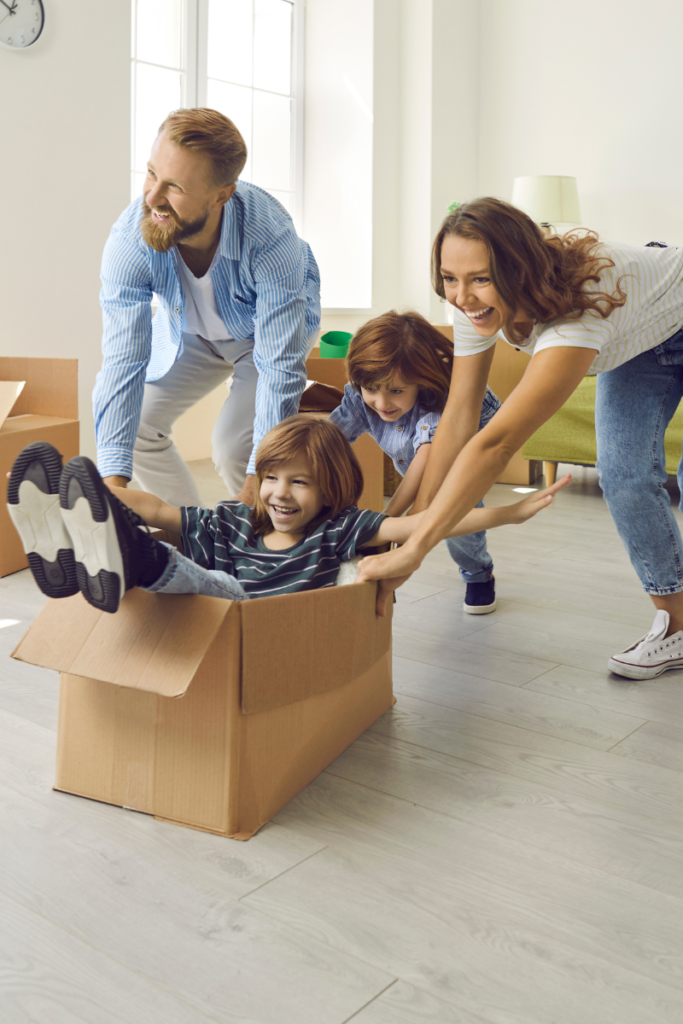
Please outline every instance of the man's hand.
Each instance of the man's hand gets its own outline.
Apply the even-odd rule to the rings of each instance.
[[[109,487],[117,487],[126,488],[128,483],[131,482],[127,478],[120,476],[112,476],[103,478],[103,482]]]
[[[243,487],[234,500],[236,500],[253,507],[255,503],[255,476],[250,475],[247,476]]]

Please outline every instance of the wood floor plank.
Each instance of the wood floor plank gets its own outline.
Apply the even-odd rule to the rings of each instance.
[[[466,821],[453,819],[326,773],[277,816],[291,828],[297,826],[329,848],[353,856],[357,862],[378,864],[388,879],[411,874],[437,893],[495,915],[502,907],[520,923],[582,952],[586,952],[683,990],[683,901],[581,864],[568,857],[496,833]]]
[[[558,666],[524,684],[524,688],[534,692],[550,694],[610,710],[619,711],[662,723],[677,722],[683,724],[683,671],[676,670],[652,680],[631,680],[608,673],[594,672],[566,666]]]
[[[606,668],[608,660],[615,652],[614,645],[606,643],[595,643],[585,639],[579,646],[571,637],[539,628],[524,628],[506,625],[504,620],[499,623],[494,623],[459,642],[471,658],[477,650],[481,650],[482,660],[485,665],[496,651],[503,657],[524,657],[533,654],[537,656],[544,655],[551,662],[594,671]],[[453,667],[458,669],[457,660]],[[548,669],[555,666],[548,664]]]
[[[394,657],[394,692],[476,715],[606,750],[631,733],[647,720],[633,715],[600,709],[586,704],[531,692],[524,687],[513,686],[400,658]]]
[[[149,982],[136,971],[127,969],[92,947],[0,892],[0,957],[2,964],[0,975],[0,1019],[7,1024],[211,1024],[216,1018],[210,1017]]]
[[[430,994],[401,980],[399,980],[351,1018],[347,1024],[491,1024],[490,1020],[450,1005]]]
[[[683,899],[683,877],[680,866],[683,855],[683,830],[678,812],[670,812],[670,822],[654,819],[587,798],[577,797],[548,784],[539,784],[448,755],[370,732],[326,769],[331,774],[507,836],[655,890],[669,896]]]
[[[129,815],[143,822],[133,842],[125,842],[125,831],[117,821],[108,831],[102,824],[115,808],[63,795],[53,800],[29,800],[0,786],[0,804],[6,840],[0,877],[0,890],[59,927],[218,1022],[241,1020],[283,1024],[340,1024],[392,982],[393,976],[352,956],[340,953],[236,901],[230,893],[230,874],[221,871],[220,856],[208,864],[173,855],[174,844],[154,843],[162,825],[143,815]],[[195,842],[213,848],[222,843],[225,861],[245,856],[234,841],[194,832]],[[143,842],[145,827],[156,832],[151,841]],[[189,831],[166,825],[177,833]]]
[[[401,740],[558,791],[601,803],[611,808],[642,816],[643,821],[670,823],[683,822],[683,774],[672,770],[636,762],[614,754],[529,730],[442,707],[405,696],[371,728],[370,732]]]
[[[656,722],[648,722],[635,732],[611,748],[613,753],[651,764],[683,772],[683,729],[680,724]],[[683,723],[683,719],[678,718],[678,723]]]
[[[414,871],[387,876],[382,863],[329,848],[241,900],[283,923],[289,923],[318,943],[360,958],[470,1013],[479,1013],[497,1024],[516,1022],[526,1024],[576,1024],[592,1012],[594,1020],[613,1020],[625,1024],[643,1024],[645,1020],[683,1021],[683,992],[588,953],[581,953],[523,924],[508,907],[499,907],[494,914],[424,885]]]
[[[485,628],[461,641],[447,641],[440,637],[427,637],[415,630],[404,627],[394,632],[393,647],[395,654],[408,659],[513,685],[521,685],[554,667],[559,661],[542,660],[525,653],[513,653],[487,646],[476,639],[489,631]]]

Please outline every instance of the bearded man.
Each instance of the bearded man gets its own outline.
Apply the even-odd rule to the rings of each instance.
[[[319,272],[309,245],[298,237],[290,217],[278,201],[257,187],[237,180],[247,158],[246,144],[233,122],[215,110],[200,108],[174,111],[164,120],[152,149],[142,196],[133,202],[116,222],[105,247],[102,266],[103,362],[93,393],[99,470],[105,482],[124,487],[134,474],[141,486],[174,506],[202,504],[193,479],[171,438],[172,425],[180,415],[230,376],[232,387],[212,432],[213,461],[231,496],[253,505],[255,451],[262,437],[280,421],[297,412],[306,377],[305,363],[320,323]],[[155,295],[159,304],[154,318],[151,306]]]

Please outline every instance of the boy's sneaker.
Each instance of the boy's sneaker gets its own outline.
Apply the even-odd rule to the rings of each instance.
[[[168,561],[168,549],[152,537],[144,520],[115,497],[104,484],[95,465],[86,457],[79,456],[70,460],[63,469],[60,485],[61,515],[72,541],[78,586],[85,599],[96,608],[111,613],[116,612],[125,591],[137,585],[151,585],[162,573]]]
[[[7,494],[9,514],[20,536],[34,579],[43,593],[52,598],[68,597],[78,592],[75,563],[71,540],[60,515],[59,484],[62,471],[62,456],[53,446],[45,442],[35,442],[24,448],[16,459],[10,477]]]
[[[608,667],[613,673],[633,679],[643,679],[654,678],[671,669],[683,668],[683,630],[666,636],[670,620],[669,612],[659,609],[657,613],[652,627],[649,633],[630,648],[613,656],[608,663]]]
[[[493,612],[496,607],[495,584],[495,579],[492,575],[488,581],[477,583],[468,583],[466,587],[466,592],[464,604],[464,612],[471,614],[487,614]]]

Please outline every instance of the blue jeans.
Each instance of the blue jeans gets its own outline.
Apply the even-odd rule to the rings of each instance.
[[[610,371],[604,372],[598,376],[595,415],[600,483],[611,514],[635,570],[646,592],[655,595],[667,595],[683,591],[683,543],[678,525],[671,510],[669,495],[665,488],[667,478],[664,449],[664,433],[683,395],[683,328],[664,343]],[[683,458],[678,469],[678,482],[683,494]]]
[[[476,533],[448,539],[445,542],[451,557],[459,566],[461,577],[465,583],[476,583],[488,581],[492,575],[493,567],[493,562],[487,549],[486,530]],[[480,431],[491,419],[501,404],[497,396],[488,390],[482,406],[479,427]],[[484,507],[482,500],[476,507]]]
[[[179,594],[199,594],[236,601],[248,599],[248,596],[236,579],[223,571],[206,569],[182,555],[173,547],[166,545],[170,552],[169,562],[161,577],[152,585],[141,589],[154,593]]]

